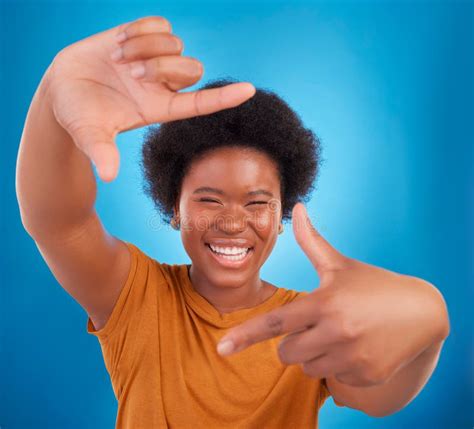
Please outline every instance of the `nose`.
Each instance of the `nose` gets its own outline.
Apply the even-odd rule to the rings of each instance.
[[[220,231],[227,234],[234,234],[239,233],[245,230],[247,226],[247,221],[246,214],[238,207],[230,207],[221,211],[216,217],[215,222],[215,227]]]

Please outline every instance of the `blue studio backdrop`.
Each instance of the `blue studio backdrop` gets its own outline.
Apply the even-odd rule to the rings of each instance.
[[[276,1],[190,2],[178,0],[138,2],[90,2],[0,1],[0,66],[2,155],[0,159],[1,225],[4,243],[0,263],[0,427],[8,429],[39,428],[113,428],[117,406],[96,338],[86,333],[86,313],[58,284],[22,226],[15,193],[15,164],[26,113],[38,83],[54,55],[65,46],[100,31],[148,15],[164,15],[185,43],[184,54],[200,59],[206,68],[202,83],[213,78],[229,76],[273,90],[283,97],[322,140],[324,161],[316,188],[307,206],[312,219],[326,238],[344,254],[388,269],[421,277],[435,284],[445,297],[452,326],[434,375],[416,399],[399,412],[380,420],[347,408],[338,408],[330,398],[320,412],[320,428],[469,428],[474,426],[472,389],[473,371],[472,323],[473,283],[472,221],[473,101],[474,3],[447,1],[282,2]],[[163,225],[143,191],[139,166],[140,148],[145,128],[120,134],[117,139],[121,155],[121,169],[117,180],[109,184],[98,182],[97,209],[108,231],[135,244],[161,262],[189,263],[177,232]],[[308,291],[318,286],[318,278],[293,236],[290,223],[262,270],[262,277],[279,286]]]

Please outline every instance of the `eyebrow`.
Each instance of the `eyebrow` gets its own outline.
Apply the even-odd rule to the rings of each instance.
[[[213,193],[221,195],[225,195],[224,191],[220,189],[211,187],[199,187],[193,191],[193,194],[206,193]],[[270,192],[266,190],[262,189],[258,189],[258,190],[251,191],[246,194],[251,196],[256,195],[266,195],[270,197],[274,197],[274,195]]]

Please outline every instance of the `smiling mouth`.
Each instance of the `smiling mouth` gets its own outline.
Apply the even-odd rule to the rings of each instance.
[[[209,243],[205,243],[205,246],[208,248],[212,255],[214,260],[215,260],[221,265],[228,267],[238,267],[242,266],[245,262],[249,260],[251,256],[254,252],[254,248],[252,247],[248,248],[245,250],[239,253],[231,255],[222,253],[212,249]]]

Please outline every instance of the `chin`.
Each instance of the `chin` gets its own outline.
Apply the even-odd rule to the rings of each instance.
[[[250,277],[248,273],[242,272],[211,272],[207,271],[206,276],[213,284],[218,286],[222,288],[237,288],[250,281]]]

